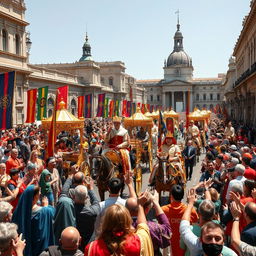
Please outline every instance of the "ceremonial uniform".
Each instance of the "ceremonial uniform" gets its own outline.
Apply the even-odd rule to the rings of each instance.
[[[192,124],[194,125],[188,127],[187,132],[187,138],[191,137],[192,140],[196,140],[195,141],[198,147],[200,147],[200,133],[199,129],[196,125]]]
[[[235,130],[232,126],[230,127],[226,127],[224,133],[225,138],[230,139],[232,140],[235,136]]]

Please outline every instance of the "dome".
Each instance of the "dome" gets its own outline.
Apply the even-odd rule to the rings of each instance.
[[[179,51],[175,51],[170,54],[167,60],[167,67],[179,65],[186,66],[188,67],[192,66],[192,61],[188,54],[184,51],[183,50]]]

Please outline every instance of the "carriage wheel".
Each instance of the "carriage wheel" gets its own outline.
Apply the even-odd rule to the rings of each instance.
[[[141,167],[138,167],[136,171],[135,182],[136,182],[135,186],[137,196],[138,195],[140,194],[142,186],[142,171]]]

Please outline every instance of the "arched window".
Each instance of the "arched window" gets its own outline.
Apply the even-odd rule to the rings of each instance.
[[[112,86],[113,86],[113,77],[109,77],[109,85]]]
[[[20,37],[17,33],[15,36],[15,50],[16,54],[20,55]]]
[[[8,51],[8,35],[6,30],[4,28],[2,31],[2,43],[3,51]]]
[[[48,116],[48,117],[52,116],[54,107],[54,102],[53,98],[48,98],[47,102]]]
[[[76,103],[75,99],[72,99],[71,102],[71,113],[74,115],[76,115]]]

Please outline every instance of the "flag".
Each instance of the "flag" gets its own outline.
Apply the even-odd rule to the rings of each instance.
[[[12,128],[12,116],[13,100],[13,96],[15,81],[15,72],[8,72],[10,73],[5,73],[0,75],[0,128],[3,129],[8,129]]]
[[[133,115],[136,111],[136,103],[132,102],[132,108],[131,115]]]
[[[150,105],[150,111],[151,113],[154,112],[154,105]]]
[[[37,106],[37,120],[42,120],[42,119],[47,117],[47,104],[48,90],[48,86],[44,87],[42,87],[38,89],[38,93]]]
[[[188,90],[187,93],[186,108],[186,129],[188,129],[189,124],[189,120],[190,106],[190,90]]]
[[[85,100],[85,96],[78,96],[78,118],[84,117]]]
[[[158,148],[161,152],[162,138],[162,134],[165,134],[167,130],[166,127],[163,117],[162,113],[163,112],[159,111],[159,117],[158,132]]]
[[[131,103],[133,100],[133,90],[131,85],[130,87],[130,92],[128,93],[131,95],[129,95]]]
[[[104,117],[107,118],[108,117],[109,109],[108,110],[109,104],[109,98],[105,98],[104,105]]]
[[[59,86],[58,91],[57,107],[58,110],[59,108],[59,103],[62,101],[66,102],[65,103],[65,108],[69,107],[68,106],[68,85],[60,87]]]
[[[127,117],[127,100],[123,100],[122,114],[123,117]]]
[[[145,111],[145,104],[142,104],[141,107],[141,111],[144,115]]]
[[[150,104],[146,104],[145,111],[145,112],[149,112],[150,110]]]
[[[48,135],[47,155],[47,158],[54,156],[54,150],[56,139],[56,121],[57,105],[59,93],[59,89],[57,89],[55,100],[54,107],[53,111],[51,124],[50,129]]]
[[[129,118],[132,114],[132,102],[131,101],[127,101],[127,114]]]
[[[119,116],[120,102],[121,101],[117,100],[115,102],[115,116]]]
[[[105,94],[99,94],[98,97],[98,106],[97,113],[97,117],[103,117],[104,115],[104,108]]]
[[[92,94],[88,94],[90,95],[86,95],[85,98],[85,118],[91,118],[92,116]]]
[[[114,114],[114,100],[110,100],[109,107],[109,113],[108,117],[112,118]]]
[[[32,89],[27,91],[27,115],[25,124],[26,123],[33,123],[35,122],[36,108],[37,91],[37,89]]]

